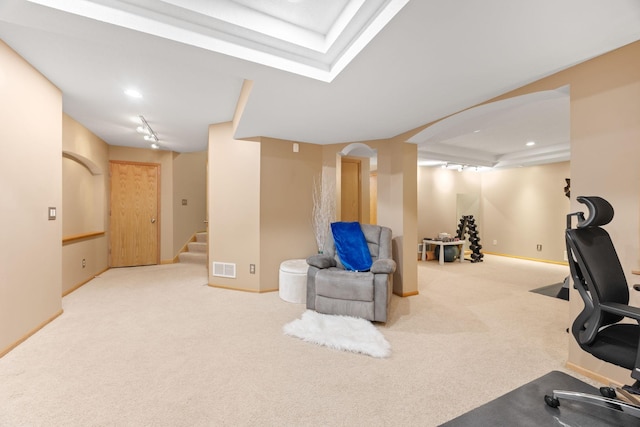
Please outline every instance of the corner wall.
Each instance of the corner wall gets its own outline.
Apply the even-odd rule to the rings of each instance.
[[[233,122],[210,125],[209,130],[208,166],[209,170],[208,187],[209,277],[210,286],[257,292],[261,291],[260,278],[261,271],[260,256],[260,186],[261,148],[259,142],[233,139]],[[236,264],[236,278],[214,276],[213,262]],[[249,268],[250,264],[256,265],[256,274],[251,274]]]
[[[610,234],[618,254],[630,288],[630,304],[640,306],[640,294],[632,289],[632,285],[640,280],[631,272],[638,269],[640,258],[640,169],[637,164],[640,154],[640,41],[608,53],[543,79],[495,99],[503,99],[528,93],[570,85],[571,149],[571,200],[570,211],[585,211],[584,206],[576,202],[576,197],[582,195],[598,195],[608,200],[615,208],[615,216],[612,222],[605,227]],[[599,361],[579,348],[574,340],[570,338],[568,363],[582,370],[622,383],[629,382],[629,372],[610,364]],[[572,322],[583,306],[577,291],[571,288],[570,303],[570,317]]]
[[[62,312],[62,244],[62,95],[60,91],[7,45],[0,40],[0,117],[4,118],[0,131],[3,151],[0,157],[0,218],[2,226],[0,253],[0,357],[12,348]],[[48,207],[57,207],[57,220],[48,220]]]
[[[617,251],[630,288],[631,305],[640,305],[640,294],[632,289],[632,285],[638,282],[638,277],[631,274],[632,270],[638,269],[640,254],[639,240],[640,236],[640,169],[637,164],[640,157],[640,41],[578,66],[570,73],[566,73],[571,82],[572,186],[572,211],[584,210],[584,206],[575,201],[575,197],[581,195],[599,195],[609,201],[615,209],[615,217],[607,227]],[[569,362],[625,383],[629,382],[629,372],[599,361],[582,351],[575,342],[571,341],[569,356]],[[577,292],[572,289],[571,306],[572,320],[581,309]]]
[[[109,182],[108,145],[71,117],[63,114],[63,156],[62,160],[63,170],[63,238],[100,232],[104,234],[73,240],[63,243],[62,250],[62,294],[67,294],[108,268],[108,248],[109,244],[108,227]]]
[[[321,163],[322,147],[314,144],[298,143],[299,151],[293,152],[293,142],[261,137],[260,195],[260,291],[277,290],[279,286],[279,267],[281,262],[290,259],[304,259],[318,252],[312,222],[313,192],[314,178],[319,178],[321,173]]]
[[[396,295],[403,296],[410,296],[418,294],[417,261],[415,240],[417,235],[417,145],[405,143],[406,139],[402,136],[377,145],[378,153],[378,223],[389,226],[393,231],[393,250],[397,268],[394,274],[393,290]]]

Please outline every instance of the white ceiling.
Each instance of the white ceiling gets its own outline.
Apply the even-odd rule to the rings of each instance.
[[[486,104],[463,111],[438,122],[411,137],[407,141],[418,144],[419,163],[426,165],[440,165],[448,163],[450,167],[472,166],[494,168],[504,168],[536,165],[570,160],[570,100],[568,87],[563,87],[556,90],[543,91]]]
[[[182,152],[206,150],[208,124],[231,121],[244,79],[255,82],[235,137],[265,136],[321,144],[360,141],[392,137],[450,115],[548,75],[640,39],[640,0],[534,0],[514,2],[510,0],[323,0],[0,0],[0,37],[63,91],[63,110],[111,145],[147,147],[129,119],[142,113],[166,149]],[[465,163],[504,166],[556,161],[568,155],[568,88],[548,93],[456,115],[412,138],[422,158],[456,161],[455,157],[469,157]],[[141,91],[143,99],[131,99],[122,93],[130,87]],[[535,148],[524,150],[524,139],[537,141]]]

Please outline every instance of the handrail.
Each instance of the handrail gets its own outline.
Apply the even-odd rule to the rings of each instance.
[[[63,237],[62,242],[63,245],[71,242],[85,239],[104,235],[106,231],[95,231],[97,232],[92,232],[74,235]]]

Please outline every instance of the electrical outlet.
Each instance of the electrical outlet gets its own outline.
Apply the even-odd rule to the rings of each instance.
[[[81,262],[82,268],[84,268],[86,267],[86,259],[82,259],[82,264]]]
[[[542,246],[541,244],[537,244],[536,248],[538,252],[539,251],[542,251]]]
[[[255,274],[255,264],[250,264],[250,274]]]

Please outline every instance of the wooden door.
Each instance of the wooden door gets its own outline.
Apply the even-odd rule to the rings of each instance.
[[[377,224],[377,172],[375,172],[370,174],[370,224]]]
[[[361,221],[361,167],[360,160],[355,159],[343,158],[341,165],[342,170],[341,177],[341,221]]]
[[[111,193],[110,200],[110,267],[116,267],[150,265],[159,263],[159,164],[110,161],[110,170]]]

